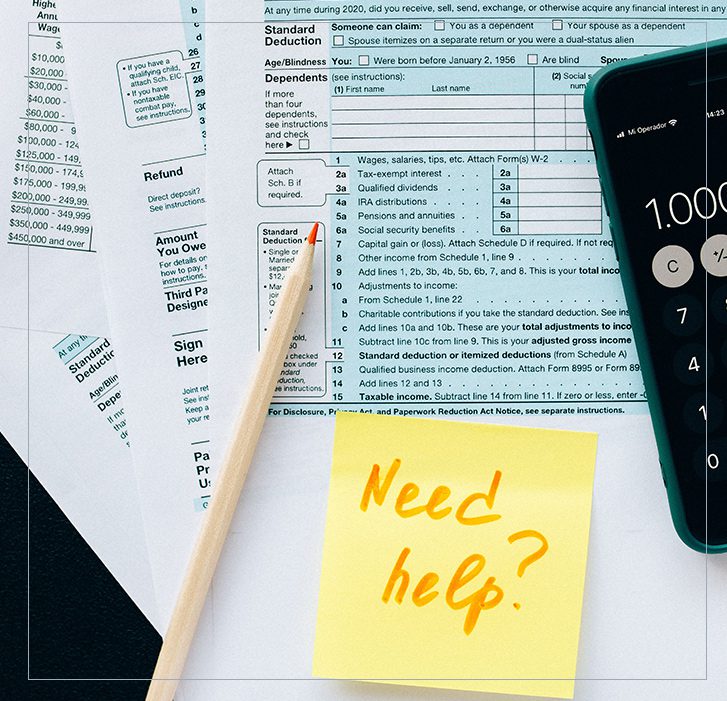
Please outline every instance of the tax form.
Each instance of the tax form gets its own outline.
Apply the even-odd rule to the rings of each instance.
[[[204,95],[202,18],[204,5],[198,2],[134,3],[112,8],[88,2],[70,0],[61,6],[68,64],[73,77],[71,89],[79,127],[87,181],[106,278],[109,318],[120,371],[125,379],[125,404],[158,605],[162,632],[165,628],[199,523],[211,493],[210,392],[207,376],[207,323],[208,297],[205,206]],[[95,46],[93,60],[88,60],[88,46]]]
[[[3,299],[2,320],[3,325],[58,331],[107,335],[108,329],[91,216],[79,152],[77,129],[70,101],[62,39],[53,2],[44,9],[28,0],[14,4],[2,31],[15,74],[5,84],[6,108],[2,112],[4,167],[0,189],[2,219],[3,273],[0,277],[0,290]],[[91,291],[96,300],[77,305]]]
[[[241,260],[258,283],[258,305],[221,304],[213,332],[221,334],[222,367],[244,347],[249,358],[263,329],[288,259],[312,218],[323,220],[325,256],[306,316],[280,379],[275,412],[317,415],[326,406],[389,411],[397,415],[486,416],[644,413],[645,397],[611,240],[604,223],[599,186],[581,106],[581,94],[589,75],[598,67],[603,49],[580,45],[576,30],[557,28],[556,20],[368,22],[360,25],[335,22],[310,21],[249,24],[243,30],[250,47],[239,59],[261,70],[246,74],[246,85],[260,97],[244,106],[245,123],[255,126],[239,136],[239,155],[209,173],[222,204],[234,181],[244,210],[255,214],[257,235],[230,237],[231,254],[220,260],[222,298],[233,299]],[[240,387],[228,382],[219,392],[223,418]],[[213,214],[228,231],[233,229],[232,212],[220,205]],[[287,4],[269,3],[264,18],[286,17]],[[536,40],[554,49],[526,48]],[[655,49],[670,40],[655,34]]]
[[[1,113],[0,232],[0,287],[3,303],[0,313],[0,338],[3,354],[0,430],[93,550],[149,620],[156,624],[156,607],[130,454],[119,379],[108,332],[100,266],[93,238],[93,223],[87,199],[73,113],[68,92],[62,38],[53,3],[24,0],[7,9],[0,32],[6,56],[5,108]]]
[[[211,125],[208,161],[211,266],[215,274],[217,302],[210,315],[217,444],[226,442],[246,377],[232,372],[253,360],[286,265],[311,222],[320,220],[323,244],[310,297],[283,370],[270,415],[215,582],[215,634],[214,677],[242,680],[218,688],[219,698],[284,690],[308,699],[379,697],[353,683],[309,682],[319,560],[333,415],[336,409],[499,422],[598,431],[599,459],[577,686],[579,698],[610,699],[620,679],[655,700],[665,691],[660,679],[700,680],[706,673],[707,574],[704,559],[685,550],[671,531],[628,317],[581,106],[584,85],[599,66],[624,58],[717,36],[723,25],[685,11],[654,17],[630,3],[618,16],[573,5],[554,10],[508,3],[489,8],[270,2],[257,4],[257,12],[223,1],[208,9],[208,90]],[[675,562],[688,581],[675,581],[667,572]],[[397,695],[414,698],[418,692],[396,689]],[[722,570],[710,574],[711,582],[725,578]],[[629,591],[614,605],[613,591]],[[718,683],[704,693],[718,699]]]

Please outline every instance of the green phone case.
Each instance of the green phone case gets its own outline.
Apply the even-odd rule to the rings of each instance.
[[[648,347],[643,312],[636,290],[631,262],[625,254],[619,255],[619,251],[626,252],[625,235],[605,150],[605,141],[598,109],[598,93],[603,84],[615,76],[641,69],[645,65],[655,62],[665,63],[678,62],[690,56],[705,53],[705,43],[627,60],[603,68],[590,79],[584,94],[584,108],[588,127],[593,141],[598,173],[617,255],[619,259],[619,266],[645,386],[673,523],[679,537],[689,547],[700,552],[727,552],[727,543],[718,545],[708,545],[696,539],[688,529],[683,504],[676,477],[676,471],[668,439],[667,429],[650,354],[644,350]],[[718,49],[727,50],[727,40],[706,43],[709,50]]]

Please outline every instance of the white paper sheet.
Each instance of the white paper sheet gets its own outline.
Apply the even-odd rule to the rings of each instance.
[[[109,316],[120,370],[125,375],[125,402],[133,452],[162,628],[165,628],[211,488],[210,466],[207,322],[208,287],[206,257],[204,126],[198,114],[204,106],[200,50],[195,38],[200,31],[182,23],[181,3],[131,3],[110,7],[91,2],[69,0],[62,6],[68,63],[73,74],[71,91],[76,108],[88,186],[106,275]]]
[[[0,31],[10,73],[4,83],[5,105],[0,114],[3,160],[3,171],[0,186],[0,208],[3,224],[0,290],[3,301],[0,321],[3,325],[56,331],[108,335],[101,276],[78,146],[78,136],[67,86],[67,73],[60,29],[57,23],[43,19],[57,15],[53,2],[44,9],[28,0],[22,0],[8,7]]]
[[[95,245],[67,80],[61,36],[53,3],[38,4],[25,0],[8,7],[0,31],[6,56],[5,107],[0,114],[1,153],[0,214],[4,223],[0,267],[0,294],[3,300],[0,322],[3,355],[0,429],[67,517],[150,621],[157,625],[155,599],[127,437],[119,379],[108,334],[100,265]]]
[[[0,426],[4,435],[85,540],[152,624],[158,626],[155,601],[145,537],[128,446],[123,438],[122,415],[111,422],[99,411],[98,404],[110,400],[118,390],[111,386],[99,399],[92,399],[85,387],[81,386],[53,346],[73,343],[74,337],[56,333],[2,328],[0,332],[3,350],[3,366],[0,373],[4,399],[0,404]],[[75,359],[80,361],[106,342],[100,337]],[[107,416],[119,412],[118,405]]]

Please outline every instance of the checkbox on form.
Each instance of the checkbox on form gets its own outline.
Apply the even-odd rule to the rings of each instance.
[[[344,43],[344,39],[343,35],[334,35],[333,38],[333,45],[336,46],[342,46]]]
[[[537,64],[538,62],[538,55],[536,54],[528,54],[527,57],[527,64],[532,65]]]
[[[310,147],[310,143],[309,139],[299,139],[299,150],[308,150]]]
[[[435,20],[434,25],[434,29],[437,31],[443,31],[445,28],[445,21],[443,20]]]
[[[360,55],[358,58],[358,64],[361,66],[368,66],[369,64],[369,56],[367,55]]]
[[[561,20],[552,20],[552,29],[555,30],[562,30],[563,28],[563,21]]]

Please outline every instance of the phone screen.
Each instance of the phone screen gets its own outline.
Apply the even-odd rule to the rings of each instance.
[[[702,543],[727,543],[727,48],[717,47],[643,65],[605,80],[598,95],[598,108],[601,115],[607,167],[610,172],[623,238],[619,243],[620,266],[629,268],[650,358],[641,357],[646,348],[638,348],[644,372],[652,375],[649,391],[657,391],[659,401],[651,406],[655,429],[665,431],[670,440],[659,442],[660,459],[674,465],[688,530]]]

